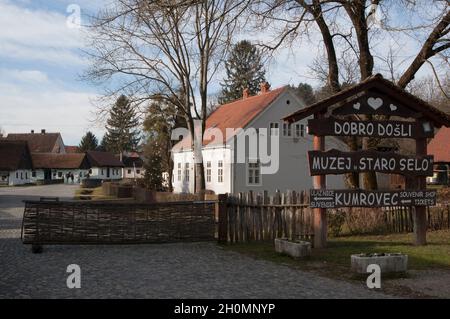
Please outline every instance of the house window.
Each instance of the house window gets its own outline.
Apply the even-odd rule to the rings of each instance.
[[[290,123],[283,123],[283,135],[284,137],[288,137],[292,136],[291,128],[292,130],[292,128]]]
[[[136,173],[139,174],[140,174],[140,170],[136,170]]]
[[[26,172],[25,175],[25,179],[28,179],[28,172]]]
[[[36,171],[32,171],[32,177],[35,178],[36,176]]]
[[[206,167],[207,165],[206,174],[206,182],[210,183],[211,181],[211,161],[208,161]]]
[[[223,182],[223,162],[224,161],[220,160],[218,162],[218,182],[221,183]]]
[[[101,175],[105,174],[104,173],[104,170],[102,168],[101,170]]]
[[[23,172],[21,172],[20,175],[20,179],[23,179]]]
[[[128,169],[128,174],[131,174],[131,169]]]
[[[80,178],[83,177],[83,173],[81,172],[79,172],[79,176]]]
[[[260,165],[259,161],[249,161],[248,164],[248,178],[247,180],[249,185],[259,185],[261,180],[260,171]]]
[[[16,179],[20,178],[19,177],[18,172],[16,172]]]
[[[187,182],[189,182],[190,173],[189,168],[189,163],[185,163],[185,170],[184,174],[185,172],[184,180]]]
[[[62,172],[58,172],[58,178],[61,178],[62,176]]]
[[[295,137],[304,137],[305,135],[305,126],[304,124],[296,123],[295,126]]]
[[[270,135],[273,136],[278,136],[279,134],[279,123],[270,123]]]
[[[178,181],[181,181],[182,177],[182,169],[181,171],[182,164],[180,163],[178,163],[178,167],[177,178]]]

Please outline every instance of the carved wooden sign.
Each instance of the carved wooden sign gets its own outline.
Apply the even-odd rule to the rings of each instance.
[[[373,171],[383,173],[389,173],[405,175],[422,176],[433,176],[433,156],[414,157],[401,155],[391,152],[365,151],[345,152],[334,149],[328,151],[308,151],[309,163],[311,175],[342,174],[353,172],[362,172]]]
[[[409,191],[374,191],[352,190],[337,190],[315,189],[310,189],[310,208],[329,208],[352,207],[381,207],[404,206],[431,206],[436,205],[436,191],[421,190]]]
[[[406,107],[398,103],[392,99],[385,95],[381,95],[377,93],[373,92],[368,93],[355,99],[332,111],[333,115],[365,114],[368,115],[379,115],[398,116],[407,118],[410,117],[416,117],[417,113]]]
[[[312,119],[308,120],[308,133],[320,136],[347,136],[370,137],[395,138],[430,138],[434,136],[434,130],[431,124],[427,122],[420,126],[417,122],[395,121],[365,121],[343,120],[331,117],[332,118],[318,119]]]

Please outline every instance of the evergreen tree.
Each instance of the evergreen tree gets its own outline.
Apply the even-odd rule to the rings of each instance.
[[[98,146],[98,140],[97,138],[92,132],[88,131],[82,138],[78,147],[80,152],[85,152],[91,150],[96,150]]]
[[[112,108],[107,122],[106,129],[107,131],[104,137],[105,140],[103,144],[107,151],[115,153],[121,153],[125,151],[136,151],[140,138],[137,128],[139,124],[139,120],[137,115],[131,104],[126,96],[122,95],[117,100],[115,104]]]
[[[265,81],[265,70],[261,60],[262,60],[262,55],[255,45],[246,40],[243,40],[235,44],[225,64],[227,76],[223,83],[221,83],[222,90],[218,103],[223,104],[242,98],[243,89],[248,88],[250,95],[255,95],[260,89],[259,84]]]
[[[313,89],[312,86],[306,83],[300,83],[297,87],[293,87],[294,90],[297,95],[306,105],[307,106],[315,103],[316,101],[316,97]]]
[[[163,160],[162,157],[157,150],[159,146],[154,145],[153,149],[156,150],[146,157],[144,164],[145,171],[144,178],[144,184],[146,188],[151,190],[158,191],[163,190],[163,175],[162,177],[163,171],[162,164]]]

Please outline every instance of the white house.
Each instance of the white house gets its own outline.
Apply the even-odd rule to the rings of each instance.
[[[122,159],[121,160],[124,165],[122,169],[122,176],[123,178],[132,179],[138,179],[143,178],[145,174],[145,170],[143,166],[144,163],[143,160],[139,154],[134,152],[132,153],[122,155]]]
[[[0,137],[0,185],[10,185],[10,186],[27,184],[33,182],[31,181],[32,163],[31,156],[27,142],[23,141],[14,141],[2,139]]]
[[[312,179],[309,173],[307,152],[312,149],[312,137],[306,133],[307,119],[291,124],[284,123],[282,118],[305,106],[288,86],[270,90],[268,84],[264,82],[261,86],[261,93],[255,96],[248,96],[248,90],[244,90],[243,98],[221,106],[210,115],[207,120],[202,152],[205,172],[206,189],[214,191],[216,194],[245,192],[251,190],[258,192],[265,190],[272,192],[276,190],[284,191],[288,189],[295,190],[306,190],[312,188]],[[191,137],[186,137],[172,148],[174,164],[173,178],[174,192],[181,193],[193,193],[195,188],[194,157],[191,147]],[[329,176],[326,181],[330,188],[341,188],[345,186],[343,176]],[[327,148],[346,149],[346,145],[337,139],[329,138],[327,142]],[[242,128],[240,132],[227,135],[227,130]],[[266,158],[265,153],[272,155],[269,164]],[[265,144],[268,151],[263,150]],[[256,148],[257,152],[249,151]],[[209,128],[212,134],[207,133]]]
[[[111,153],[107,152],[95,151],[87,151],[86,154],[89,165],[88,177],[92,179],[113,180],[117,180],[122,179],[122,169],[124,166],[122,162],[116,157]]]
[[[52,180],[58,180],[65,183],[80,183],[83,178],[85,178],[88,173],[90,167],[86,155],[82,153],[58,154],[54,153],[32,153],[33,169],[31,178],[33,182],[39,182],[41,181],[46,182]],[[68,175],[73,175],[73,179],[68,177]]]

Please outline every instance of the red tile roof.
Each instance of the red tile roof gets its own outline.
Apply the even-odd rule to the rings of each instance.
[[[27,142],[23,141],[13,141],[4,139],[0,139],[0,171],[8,171],[20,169],[32,169],[32,164],[31,157]]]
[[[269,106],[281,93],[289,87],[285,86],[264,93],[235,101],[227,104],[222,105],[209,116],[206,121],[205,130],[212,128],[216,128],[222,131],[223,138],[223,142],[226,142],[226,129],[231,128],[235,129],[244,128],[259,114]],[[174,146],[173,150],[190,149],[191,147],[191,137],[186,137]],[[203,145],[207,145],[213,141],[203,139]]]
[[[71,146],[65,145],[65,149],[66,153],[80,153],[80,151],[78,147],[79,146]]]
[[[6,139],[10,140],[19,141],[19,140],[23,141],[27,141],[31,152],[36,152],[49,153],[53,152],[57,141],[60,136],[60,133],[11,133],[7,135]]]
[[[47,153],[32,153],[33,167],[39,169],[85,169],[89,168],[87,160],[84,153],[65,154]]]
[[[429,142],[428,147],[428,154],[434,156],[434,162],[446,162],[450,163],[450,128],[446,127],[442,127],[437,133],[433,139]]]

